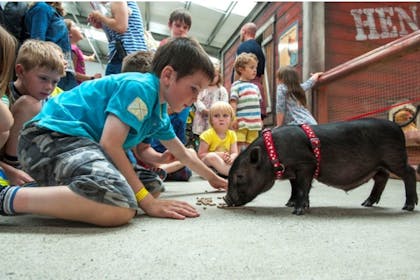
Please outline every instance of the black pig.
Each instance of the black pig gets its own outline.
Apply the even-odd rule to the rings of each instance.
[[[317,181],[347,191],[355,188],[373,178],[374,185],[369,197],[361,205],[369,207],[378,202],[391,172],[402,178],[405,184],[406,200],[403,210],[412,211],[418,202],[415,171],[407,162],[407,156],[404,136],[400,127],[391,121],[375,119],[363,119],[355,121],[340,122],[311,126],[320,141],[320,172]],[[282,179],[289,179],[291,186],[291,196],[286,205],[294,208],[293,214],[302,215],[309,206],[309,193],[317,162],[308,138],[300,126],[285,126],[273,129],[272,135],[279,160],[284,166],[284,173]],[[245,150],[236,158],[229,172],[227,195],[223,198],[228,206],[239,206],[247,203],[254,199],[257,195],[270,189],[276,180],[274,168],[269,158],[265,147],[263,138],[259,137]]]

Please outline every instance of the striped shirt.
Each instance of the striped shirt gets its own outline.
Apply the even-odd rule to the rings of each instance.
[[[236,115],[238,123],[238,129],[258,130],[262,130],[262,125],[260,103],[261,96],[258,87],[252,83],[238,80],[232,84],[231,89],[230,100],[235,100],[237,103],[237,108]]]
[[[128,27],[126,33],[120,34],[105,25],[102,27],[107,35],[109,42],[109,58],[112,58],[116,50],[115,45],[117,38],[123,42],[123,46],[127,54],[129,54],[138,51],[147,51],[147,47],[144,35],[143,22],[141,14],[139,9],[135,1],[127,1],[128,11],[129,9]]]

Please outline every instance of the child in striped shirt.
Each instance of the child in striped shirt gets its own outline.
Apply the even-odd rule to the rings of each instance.
[[[232,84],[229,102],[234,110],[236,118],[232,124],[232,128],[236,131],[239,151],[243,150],[259,136],[259,131],[261,131],[263,126],[261,116],[260,102],[261,96],[259,89],[256,85],[251,82],[255,77],[257,72],[258,59],[253,53],[241,53],[235,60],[234,68],[240,78]]]

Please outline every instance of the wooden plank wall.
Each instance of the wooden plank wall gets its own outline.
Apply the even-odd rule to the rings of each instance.
[[[326,70],[330,69],[419,29],[420,4],[415,2],[372,2],[368,3],[356,2],[352,3],[328,2],[325,5],[325,65]],[[414,100],[418,94],[420,88],[419,77],[420,53],[416,52],[411,54],[394,58],[388,58],[375,65],[366,67],[339,80],[322,87],[318,93],[318,102],[315,107],[317,112],[316,116],[321,123],[348,119],[382,110],[402,100]],[[387,111],[377,115],[369,115],[373,117],[387,118]]]
[[[390,42],[400,37],[417,30],[420,26],[420,4],[415,2],[325,2],[325,33],[326,59],[325,63],[326,69],[330,69],[349,60]]]

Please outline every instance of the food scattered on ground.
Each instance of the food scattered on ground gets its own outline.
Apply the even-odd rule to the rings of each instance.
[[[217,208],[221,208],[228,207],[226,203],[222,202],[223,201],[223,197],[217,197],[218,200],[222,200],[222,201],[217,203],[213,201],[213,198],[209,197],[196,197],[196,205],[201,206],[203,206],[203,210],[204,209],[208,208],[205,206],[217,206]]]

